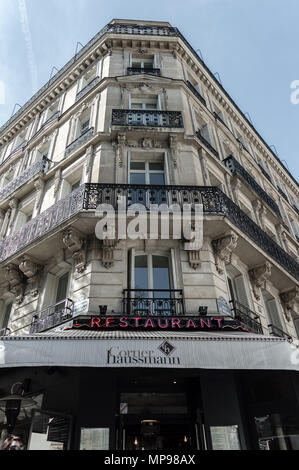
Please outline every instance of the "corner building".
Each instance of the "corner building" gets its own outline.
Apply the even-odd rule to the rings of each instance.
[[[296,181],[176,27],[166,22],[112,20],[0,129],[0,377],[0,422],[2,443],[10,433],[21,438],[27,449],[120,449],[171,450],[240,449],[299,449],[299,417],[298,290],[299,193]],[[148,209],[151,204],[203,205],[203,245],[198,249],[186,249],[186,239],[162,239],[159,224],[156,238],[119,238],[100,240],[95,234],[98,204],[110,204],[117,212],[120,196],[125,200],[125,209],[138,202]]]

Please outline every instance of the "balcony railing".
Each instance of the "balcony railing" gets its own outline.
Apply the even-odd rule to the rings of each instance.
[[[148,68],[136,67],[128,67],[127,70],[127,74],[130,75],[147,74],[155,76],[160,76],[160,68],[156,68],[152,67],[151,68],[147,67]]]
[[[252,311],[246,306],[245,306],[235,299],[230,301],[231,307],[232,312],[235,319],[239,321],[247,330],[253,333],[259,334],[263,334],[263,331],[259,315]]]
[[[100,80],[101,79],[97,76],[88,84],[81,90],[77,93],[76,97],[76,101],[77,101],[87,94]]]
[[[150,110],[138,110],[116,109],[112,109],[112,125],[117,126],[137,126],[177,128],[183,128],[183,122],[182,113],[179,111],[172,111]]]
[[[148,290],[134,289],[124,289],[123,306],[125,315],[136,315],[167,316],[171,316],[184,315],[184,302],[182,290],[178,290],[172,289],[173,290],[157,289],[153,290],[149,289]]]
[[[29,181],[36,175],[39,173],[46,173],[49,161],[46,157],[42,157],[42,159],[36,162],[30,166],[23,172],[3,188],[0,192],[0,201],[6,198],[12,194],[16,190]]]
[[[57,303],[42,310],[35,315],[34,315],[32,323],[30,327],[30,334],[45,331],[60,325],[65,322],[72,318],[72,311],[73,301],[67,298]]]
[[[273,324],[269,324],[268,326],[270,334],[271,335],[279,337],[286,339],[290,341],[292,341],[292,337],[287,333],[279,328]]]
[[[215,148],[202,136],[199,130],[196,133],[197,138],[203,143],[216,158],[220,159],[219,154]]]
[[[0,337],[7,336],[9,335],[11,331],[10,329],[6,327],[7,328],[1,328],[0,331]]]
[[[65,152],[65,156],[67,156],[75,150],[77,149],[86,143],[94,134],[94,128],[92,127],[86,130],[77,138],[66,147]]]
[[[206,101],[200,93],[191,83],[191,82],[187,80],[187,85],[189,88],[198,99],[206,106]]]
[[[232,155],[223,160],[228,169],[233,173],[238,174],[248,183],[251,187],[268,205],[280,218],[281,216],[280,211],[278,206],[274,200],[270,197],[256,181],[245,169]]]
[[[127,206],[136,202],[156,204],[167,203],[177,204],[182,208],[184,204],[202,204],[204,215],[217,215],[226,216],[230,222],[246,235],[250,239],[264,252],[295,278],[299,280],[299,264],[268,235],[227,196],[218,187],[182,186],[135,185],[90,183],[82,185],[66,197],[55,204],[39,215],[28,222],[16,233],[3,239],[0,243],[0,263],[63,223],[81,211],[95,210],[99,204],[111,204],[115,209],[119,208],[117,204],[121,196],[125,198]]]

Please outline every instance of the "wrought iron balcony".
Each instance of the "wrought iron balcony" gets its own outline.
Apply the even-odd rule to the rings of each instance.
[[[101,79],[97,76],[88,84],[81,90],[77,93],[76,97],[76,101],[77,101],[87,94],[100,80]]]
[[[127,70],[127,74],[130,75],[147,74],[156,76],[160,76],[161,75],[160,70],[160,68],[156,68],[152,67],[151,68],[147,67],[148,68],[136,67],[128,67]]]
[[[179,128],[183,128],[183,122],[182,113],[179,111],[172,111],[150,110],[136,110],[116,109],[112,109],[112,125],[117,126],[129,126],[156,127]]]
[[[272,183],[272,181],[271,177],[268,173],[260,163],[258,163],[259,166],[263,174],[268,180],[268,181]]]
[[[86,143],[94,134],[94,128],[92,127],[85,131],[77,138],[66,147],[65,152],[65,156],[67,156],[75,150],[77,149]]]
[[[239,321],[247,330],[253,333],[259,334],[263,334],[263,331],[259,315],[252,311],[246,306],[245,306],[238,301],[234,299],[230,300],[231,308],[234,318]]]
[[[120,196],[125,197],[127,206],[137,202],[149,204],[174,203],[181,207],[185,204],[202,204],[204,215],[226,216],[231,223],[246,235],[250,239],[264,252],[274,260],[284,269],[295,278],[299,280],[299,265],[296,260],[287,253],[228,197],[217,187],[182,186],[134,185],[89,183],[82,185],[66,197],[55,204],[39,215],[28,222],[16,233],[3,239],[0,243],[0,262],[2,262],[15,254],[31,243],[40,238],[78,213],[89,210],[95,210],[99,204],[105,203],[110,204],[117,210]]]
[[[187,80],[187,85],[189,88],[198,99],[206,106],[206,101],[200,93],[191,83],[191,82]]]
[[[290,341],[292,341],[292,337],[287,333],[279,328],[273,324],[269,324],[268,326],[270,334],[271,335],[279,337],[286,339]]]
[[[34,315],[32,323],[30,327],[30,334],[35,333],[39,333],[50,329],[60,325],[65,322],[72,318],[72,313],[73,301],[67,298],[57,303],[42,310],[35,315]]]
[[[201,134],[199,129],[196,133],[197,138],[203,143],[216,158],[220,159],[219,154],[215,148],[201,135]]]
[[[274,200],[270,197],[256,181],[245,169],[232,155],[223,160],[226,166],[232,173],[240,175],[252,189],[256,192],[258,196],[262,198],[275,213],[280,217],[281,217],[280,211],[278,206]]]
[[[48,167],[49,161],[46,157],[42,157],[42,159],[36,162],[30,166],[23,172],[3,188],[0,192],[0,201],[5,199],[24,184],[31,180],[35,176],[39,173],[45,173]]]
[[[173,316],[184,315],[184,302],[182,290],[149,289],[145,290],[137,289],[125,289],[124,292],[123,302],[124,314],[129,315]]]

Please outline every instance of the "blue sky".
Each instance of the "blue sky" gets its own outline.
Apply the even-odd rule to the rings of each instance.
[[[135,0],[0,0],[0,126],[11,116],[15,103],[22,105],[43,85],[48,81],[53,66],[60,68],[74,55],[77,42],[85,43],[113,18],[160,20],[169,21],[178,28],[195,49],[200,49],[206,63],[214,73],[219,73],[223,85],[242,110],[249,113],[254,125],[269,145],[274,145],[280,157],[298,181],[299,175],[299,104],[292,104],[290,99],[292,82],[299,79],[299,37],[298,32],[299,0],[152,0],[148,2]],[[1,83],[4,84],[4,98],[1,92]]]

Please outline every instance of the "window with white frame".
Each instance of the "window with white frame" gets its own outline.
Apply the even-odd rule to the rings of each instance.
[[[92,69],[85,73],[83,77],[82,76],[81,86],[81,90],[82,90],[92,82],[96,77],[96,67],[93,67]]]
[[[210,126],[208,122],[204,120],[200,114],[197,114],[196,116],[197,130],[200,134],[209,144],[213,145],[213,141],[211,131]]]
[[[16,137],[14,141],[14,142],[12,150],[16,149],[18,147],[24,142],[25,142],[27,131],[27,127],[21,131]]]
[[[248,298],[246,289],[245,284],[244,276],[233,267],[229,268],[228,266],[227,271],[227,278],[228,290],[230,297],[231,302],[238,302],[242,305],[248,308],[249,306]]]
[[[278,305],[275,298],[267,291],[263,289],[262,291],[262,295],[267,315],[268,324],[272,325],[282,331],[286,331],[286,328],[282,313],[279,310]]]
[[[42,309],[54,305],[58,304],[58,306],[62,304],[64,300],[68,298],[69,294],[70,282],[70,271],[66,271],[56,276],[50,273],[47,274],[43,295]]]
[[[14,226],[14,232],[16,232],[21,229],[24,225],[32,219],[35,203],[35,199],[34,195],[30,195],[23,201],[19,204],[15,221]]]
[[[130,97],[130,109],[135,110],[155,110],[160,108],[158,95],[136,95],[132,94]]]
[[[3,188],[9,184],[14,178],[16,176],[13,168],[10,168],[4,175],[2,179],[2,185],[1,185]]]
[[[82,165],[80,165],[80,166],[74,169],[70,169],[65,171],[62,176],[61,186],[60,188],[59,199],[61,199],[65,197],[79,187],[81,183],[82,177]]]
[[[86,112],[82,113],[82,115],[78,117],[78,120],[77,120],[75,132],[74,139],[75,140],[85,133],[86,132],[87,132],[90,127],[91,111],[89,108]]]
[[[44,123],[51,119],[52,117],[53,116],[58,112],[59,108],[59,101],[57,100],[49,106],[45,111],[44,115],[43,122]]]
[[[129,65],[133,68],[142,69],[150,69],[155,68],[155,56],[153,55],[141,55],[143,56],[133,54],[131,57],[131,65]]]

